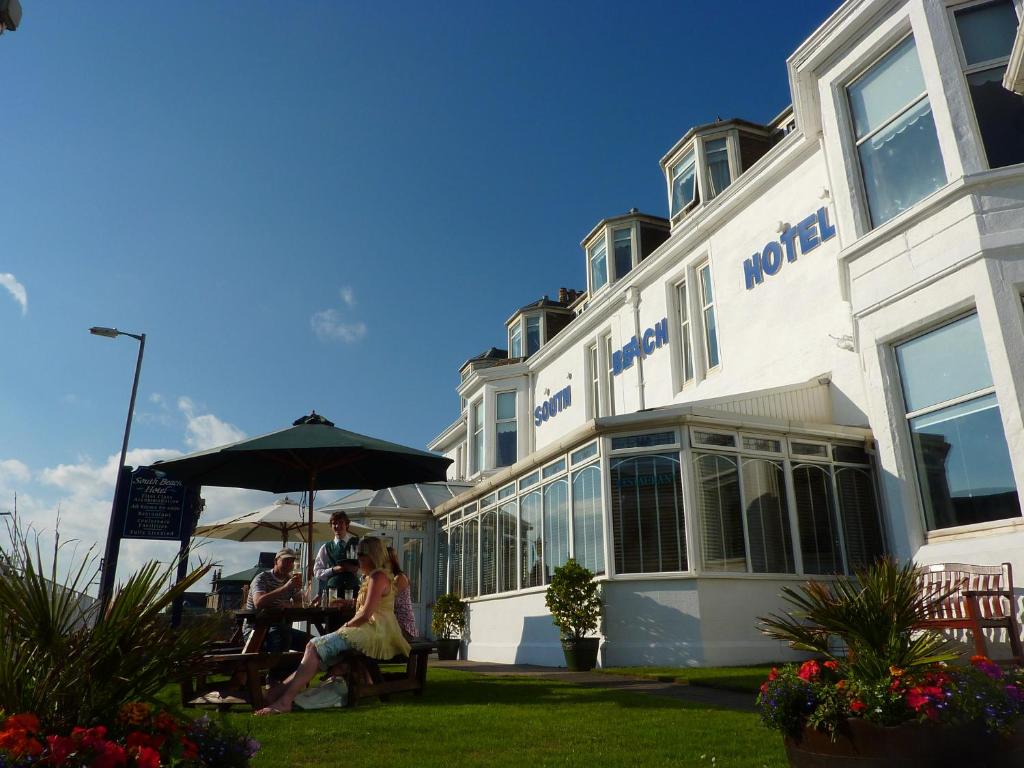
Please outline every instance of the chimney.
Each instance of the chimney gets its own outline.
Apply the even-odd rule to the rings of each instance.
[[[569,300],[568,295],[568,290],[564,287],[560,287],[558,291],[558,303],[562,305],[567,305]]]

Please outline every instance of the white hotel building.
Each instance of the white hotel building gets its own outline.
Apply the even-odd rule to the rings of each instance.
[[[849,570],[884,552],[920,562],[1012,563],[1024,587],[1024,524],[1017,490],[1024,482],[1024,98],[1010,89],[1024,86],[1021,0],[849,0],[788,58],[792,106],[767,126],[732,119],[692,128],[662,157],[669,219],[632,211],[600,221],[582,240],[586,290],[528,304],[511,315],[498,348],[471,359],[461,368],[461,413],[429,446],[453,458],[451,477],[473,486],[434,508],[426,561],[437,565],[424,594],[458,591],[470,602],[465,651],[469,659],[562,665],[558,635],[544,606],[544,588],[554,568],[572,555],[604,581],[603,664],[715,665],[779,659],[786,651],[755,631],[755,617],[780,608],[780,587]]]

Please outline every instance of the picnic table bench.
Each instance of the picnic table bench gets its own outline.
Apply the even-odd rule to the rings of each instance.
[[[943,563],[920,566],[918,580],[921,592],[931,600],[927,608],[927,617],[918,624],[920,628],[944,630],[967,630],[971,632],[976,655],[989,656],[984,629],[1006,630],[1013,657],[1007,662],[1024,663],[1019,627],[1016,620],[1017,606],[1013,589],[1012,568],[1008,562],[997,566],[974,565],[959,563]]]
[[[337,663],[331,666],[328,675],[344,676],[348,687],[348,707],[354,707],[363,699],[377,697],[386,702],[392,693],[411,692],[417,696],[421,695],[425,687],[429,654],[437,648],[435,643],[425,640],[412,641],[409,656],[398,656],[389,660],[377,660],[351,649],[344,652]],[[405,672],[381,672],[380,665],[405,663]]]

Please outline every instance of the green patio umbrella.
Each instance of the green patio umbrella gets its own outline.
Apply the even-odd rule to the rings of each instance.
[[[154,464],[152,468],[191,485],[244,488],[279,493],[308,491],[309,499],[306,541],[312,542],[313,518],[313,498],[317,490],[376,489],[403,484],[445,480],[450,458],[337,428],[333,423],[314,412],[297,420],[292,427],[238,442]],[[308,548],[307,577],[312,579],[314,553],[312,545]]]

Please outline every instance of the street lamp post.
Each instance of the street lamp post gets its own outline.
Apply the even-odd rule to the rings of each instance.
[[[136,334],[120,331],[115,328],[93,327],[89,329],[91,334],[110,338],[121,336],[127,336],[139,341],[139,348],[126,424],[118,468],[115,489],[101,569],[99,595],[101,610],[105,610],[113,595],[113,592],[120,538],[115,531],[121,478],[125,464],[146,339],[146,334]]]

